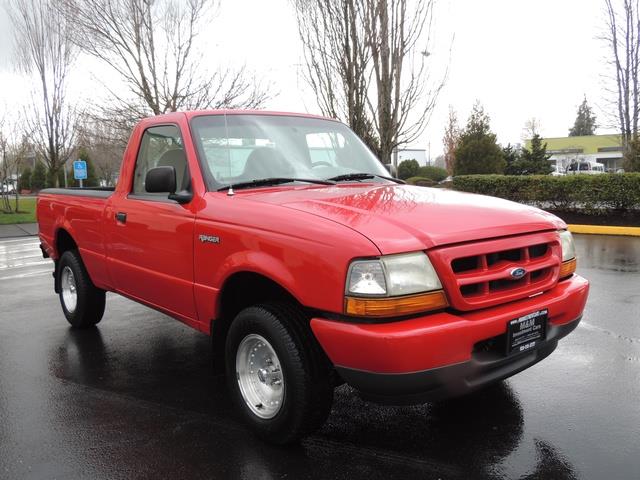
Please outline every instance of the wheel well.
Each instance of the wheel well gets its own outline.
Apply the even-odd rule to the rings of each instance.
[[[226,280],[220,294],[218,313],[218,318],[212,321],[211,334],[213,346],[214,364],[215,371],[221,374],[224,370],[224,353],[226,337],[233,320],[240,311],[250,306],[269,301],[277,301],[290,302],[296,304],[300,304],[288,291],[276,282],[262,275],[252,272],[240,272],[234,274]]]
[[[57,253],[59,258],[65,251],[77,249],[77,245],[71,236],[67,231],[63,229],[59,229],[56,235],[56,240],[55,245]]]
[[[71,236],[67,231],[63,229],[59,229],[56,234],[55,243],[55,249],[57,253],[57,258],[54,262],[54,291],[59,294],[60,288],[58,280],[58,270],[59,260],[63,253],[69,250],[73,250],[77,249],[77,245]]]

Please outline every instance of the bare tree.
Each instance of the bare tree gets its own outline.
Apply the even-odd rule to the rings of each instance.
[[[542,127],[540,120],[535,117],[531,117],[525,121],[521,134],[521,139],[524,143],[528,140],[532,139],[535,136],[540,134]]]
[[[316,94],[321,110],[328,115],[345,119],[356,132],[374,147],[383,163],[390,163],[393,150],[414,140],[425,130],[445,79],[433,82],[428,64],[430,38],[435,0],[296,0],[300,36],[305,47],[305,58],[307,69],[307,80]],[[375,133],[375,140],[369,135],[372,129]]]
[[[208,71],[197,43],[200,27],[209,26],[217,0],[60,0],[61,9],[68,21],[74,25],[74,41],[85,52],[103,62],[119,75],[127,87],[127,91],[123,92],[106,86],[113,101],[107,109],[106,116],[123,118],[126,124],[119,127],[125,129],[141,117],[180,110],[215,108],[258,108],[269,98],[259,83],[243,67],[236,70],[221,68],[213,72]]]
[[[453,175],[455,160],[455,151],[458,145],[460,134],[460,129],[456,112],[450,104],[448,119],[443,138],[444,152],[444,165],[449,175]]]
[[[402,145],[414,141],[425,129],[444,83],[444,78],[435,82],[431,79],[428,62],[434,7],[434,0],[366,0],[365,23],[366,39],[371,50],[376,90],[376,100],[372,107],[380,143],[380,156],[384,164],[390,160],[392,152]]]
[[[119,140],[118,132],[113,130],[108,123],[101,122],[97,121],[90,116],[86,116],[82,122],[82,126],[79,130],[78,140],[77,144],[79,148],[86,150],[94,165],[99,182],[105,186],[113,186],[116,182],[124,152],[124,147]]]
[[[371,149],[377,152],[378,144],[367,104],[371,73],[369,44],[365,41],[364,20],[364,3],[359,0],[295,0],[299,34],[304,47],[305,71],[305,79],[314,92],[323,115],[344,121],[368,144]]]
[[[640,151],[638,137],[638,120],[640,113],[639,90],[640,46],[640,28],[639,5],[638,0],[605,0],[606,12],[606,31],[602,38],[609,47],[610,56],[608,62],[612,68],[616,89],[617,122],[620,130],[626,163],[632,169],[640,169],[640,162],[636,159]]]
[[[3,116],[0,120],[0,210],[6,213],[10,213],[12,211],[10,203],[9,196],[11,166],[9,150],[9,139],[6,134],[5,131],[6,118]]]
[[[53,0],[9,0],[8,9],[15,31],[16,53],[19,67],[26,73],[36,75],[38,79],[38,91],[32,94],[32,107],[26,119],[31,138],[42,157],[51,177],[58,187],[58,172],[69,157],[75,136],[75,110],[70,107],[66,97],[68,73],[76,56],[76,51],[70,39],[70,26],[54,5]]]
[[[18,181],[22,164],[26,154],[27,148],[26,138],[22,133],[21,117],[15,115],[10,118],[3,116],[0,120],[0,210],[9,213],[19,211],[19,202]],[[12,190],[14,197],[14,207],[11,206],[11,196]]]

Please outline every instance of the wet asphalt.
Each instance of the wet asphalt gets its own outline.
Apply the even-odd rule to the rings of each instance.
[[[97,328],[82,332],[69,329],[52,288],[51,263],[41,258],[35,237],[0,241],[0,479],[188,478],[253,479],[356,478],[527,479],[640,479],[640,238],[576,235],[580,273],[591,281],[591,293],[582,323],[548,359],[498,385],[468,397],[415,407],[382,407],[362,401],[348,386],[338,388],[331,414],[324,428],[295,447],[280,448],[261,443],[238,421],[230,405],[222,377],[213,375],[208,338],[161,314],[117,296],[108,295],[106,315]]]

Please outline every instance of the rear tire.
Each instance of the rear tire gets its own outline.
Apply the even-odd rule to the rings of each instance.
[[[91,280],[77,250],[70,250],[63,253],[59,261],[57,271],[57,282],[59,289],[59,297],[63,312],[68,322],[75,328],[87,328],[96,325],[102,318],[105,308],[105,291],[96,287]]]
[[[285,303],[266,303],[244,309],[237,316],[231,325],[226,341],[225,355],[228,386],[234,403],[244,419],[259,436],[272,443],[281,444],[291,443],[316,430],[323,424],[330,412],[333,399],[333,387],[330,363],[310,330],[307,317],[302,310],[294,305]]]

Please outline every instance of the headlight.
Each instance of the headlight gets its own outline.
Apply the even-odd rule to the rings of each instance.
[[[561,240],[562,258],[562,263],[560,267],[559,278],[562,279],[569,277],[575,272],[577,264],[575,247],[572,235],[568,230],[563,230],[558,232]]]
[[[442,289],[442,285],[427,255],[422,252],[384,256],[378,259],[353,261],[350,266],[346,285],[345,312],[351,315],[374,316],[389,316],[406,314],[446,307],[447,301]]]
[[[574,241],[571,233],[567,230],[563,230],[559,232],[561,242],[562,254],[562,261],[564,262],[572,259],[576,257]]]
[[[408,254],[392,255],[373,260],[358,260],[353,262],[350,267],[347,288],[347,294],[359,296],[393,296],[406,295],[440,289],[442,286],[432,265],[427,256],[422,251]]]

